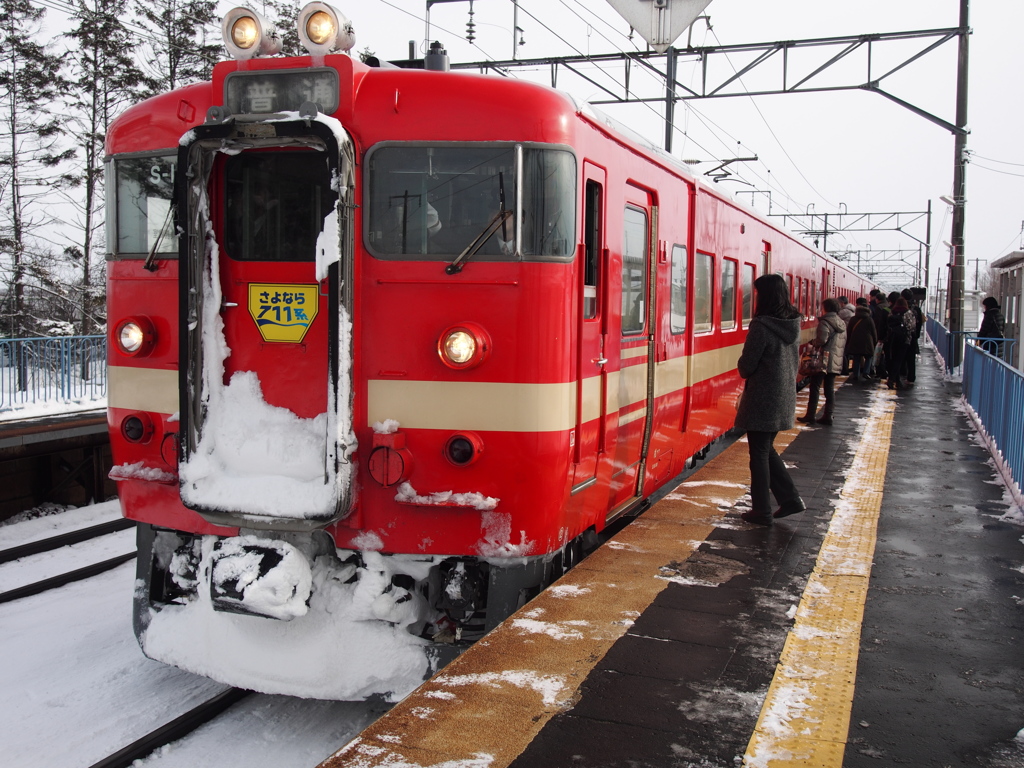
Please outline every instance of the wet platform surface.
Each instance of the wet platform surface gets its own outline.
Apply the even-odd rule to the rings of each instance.
[[[795,429],[777,440],[810,509],[764,529],[738,519],[748,505],[745,443],[731,446],[582,564],[324,763],[329,766],[409,766],[552,768],[722,768],[740,766],[1024,766],[1024,746],[1014,738],[1024,725],[1024,527],[1000,519],[1009,507],[987,452],[926,349],[919,360],[917,386],[898,393],[873,384],[846,384],[838,391],[834,426]]]

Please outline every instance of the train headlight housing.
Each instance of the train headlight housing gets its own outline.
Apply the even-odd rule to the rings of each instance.
[[[222,36],[229,54],[236,60],[245,60],[261,55],[267,56],[279,53],[282,47],[281,40],[276,28],[258,13],[248,8],[237,7],[230,10],[222,19]]]
[[[121,433],[125,440],[132,443],[148,443],[153,434],[154,430],[154,425],[152,420],[148,414],[140,412],[131,414],[122,421],[121,426]]]
[[[441,334],[438,344],[438,352],[443,363],[450,368],[461,370],[472,368],[482,364],[489,354],[491,345],[489,336],[483,328],[473,323],[465,323],[449,327]]]
[[[475,463],[483,452],[484,448],[482,439],[474,433],[462,433],[453,435],[446,441],[443,451],[445,458],[452,464],[459,467],[463,467]]]
[[[117,347],[123,354],[132,357],[144,356],[152,350],[156,340],[156,335],[152,324],[148,319],[140,317],[134,317],[123,320],[115,328],[115,339]]]
[[[324,55],[338,51],[347,52],[355,45],[355,35],[352,23],[345,16],[328,4],[321,2],[311,2],[304,7],[297,16],[298,34],[302,46],[312,55]]]

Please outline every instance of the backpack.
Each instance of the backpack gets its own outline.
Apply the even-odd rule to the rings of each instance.
[[[887,318],[888,338],[890,344],[906,344],[909,339],[908,330],[902,314],[891,313]]]

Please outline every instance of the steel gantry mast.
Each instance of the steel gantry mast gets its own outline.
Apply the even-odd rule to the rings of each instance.
[[[559,69],[565,69],[599,89],[604,97],[590,101],[594,104],[665,103],[665,150],[671,152],[676,101],[786,94],[861,91],[877,94],[954,134],[953,206],[949,282],[950,331],[963,331],[964,239],[967,143],[969,0],[960,0],[958,27],[718,46],[672,46],[676,38],[656,38],[664,25],[652,24],[653,33],[636,25],[619,7],[621,0],[608,0],[652,44],[646,51],[454,63],[452,69],[474,69],[505,74],[512,69],[550,67],[552,87],[557,87]],[[896,95],[885,87],[890,78],[953,40],[958,44],[956,101],[954,119],[946,119]],[[665,82],[664,95],[640,96],[630,90],[629,78],[632,65],[643,68]],[[624,65],[623,89],[620,94],[582,71],[583,66],[609,67],[618,64]],[[643,0],[635,4],[649,15],[671,11],[672,3],[688,4],[693,21],[710,0]],[[679,82],[677,73],[681,60],[697,61],[701,80],[696,87]],[[818,55],[815,65],[795,75],[792,59],[797,55]],[[770,86],[748,90],[742,78],[755,73]],[[857,77],[847,63],[859,56],[863,64],[862,75]],[[880,68],[875,64],[883,47],[890,63]],[[745,59],[746,63],[734,71],[729,57]],[[930,263],[930,245],[925,243],[925,263]],[[920,43],[907,55],[906,47],[916,41]],[[428,0],[428,4],[454,0]],[[720,59],[726,66],[715,66]],[[930,236],[930,202],[928,214]]]

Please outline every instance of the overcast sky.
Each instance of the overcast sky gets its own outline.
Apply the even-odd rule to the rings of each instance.
[[[759,162],[730,165],[737,176],[719,185],[767,213],[768,196],[755,190],[771,190],[772,213],[911,212],[932,208],[932,281],[948,261],[951,210],[938,198],[952,195],[953,134],[877,94],[849,91],[827,94],[805,94],[696,100],[678,104],[673,155],[703,161],[695,170],[709,170],[713,161],[757,155]],[[969,148],[974,154],[966,174],[966,288],[973,288],[975,259],[989,262],[1020,248],[1024,218],[1024,151],[1020,147],[1019,31],[1024,27],[1024,2],[975,2],[971,8]],[[827,0],[713,0],[707,8],[712,28],[698,20],[691,39],[696,47],[957,27],[960,0],[862,0],[858,4]],[[520,58],[643,49],[639,35],[627,40],[629,27],[608,4],[593,0],[520,0]],[[514,3],[509,0],[478,0],[473,4],[476,45],[464,41],[470,5],[465,1],[433,4],[431,37],[444,43],[453,62],[511,58]],[[368,48],[384,59],[406,58],[409,40],[424,41],[425,0],[366,0],[336,6],[352,19],[357,35],[356,51]],[[952,40],[907,68],[885,86],[890,92],[950,122],[955,122],[956,44]],[[878,231],[830,237],[828,250],[861,251],[865,271],[869,271],[868,249],[909,249],[908,262],[917,265],[917,244],[913,238]],[[660,145],[664,139],[662,104],[600,107]],[[874,72],[923,48],[917,43],[875,48]],[[604,98],[600,88],[562,72],[557,85],[582,100]],[[867,64],[862,51],[832,77],[845,82],[864,77]],[[589,76],[615,90],[621,89],[621,63],[604,73],[589,69]],[[634,70],[631,86],[636,93],[657,95],[663,87]],[[680,58],[678,81],[697,84],[699,72],[690,58]],[[549,67],[530,72],[516,69],[511,75],[551,84]],[[812,59],[791,58],[792,73],[808,71]],[[919,240],[927,239],[923,220],[909,229]],[[757,75],[743,79],[749,90],[761,85]],[[747,60],[737,56],[728,65],[740,68]],[[897,277],[890,281],[904,287],[910,280]],[[685,47],[685,32],[676,47]]]

